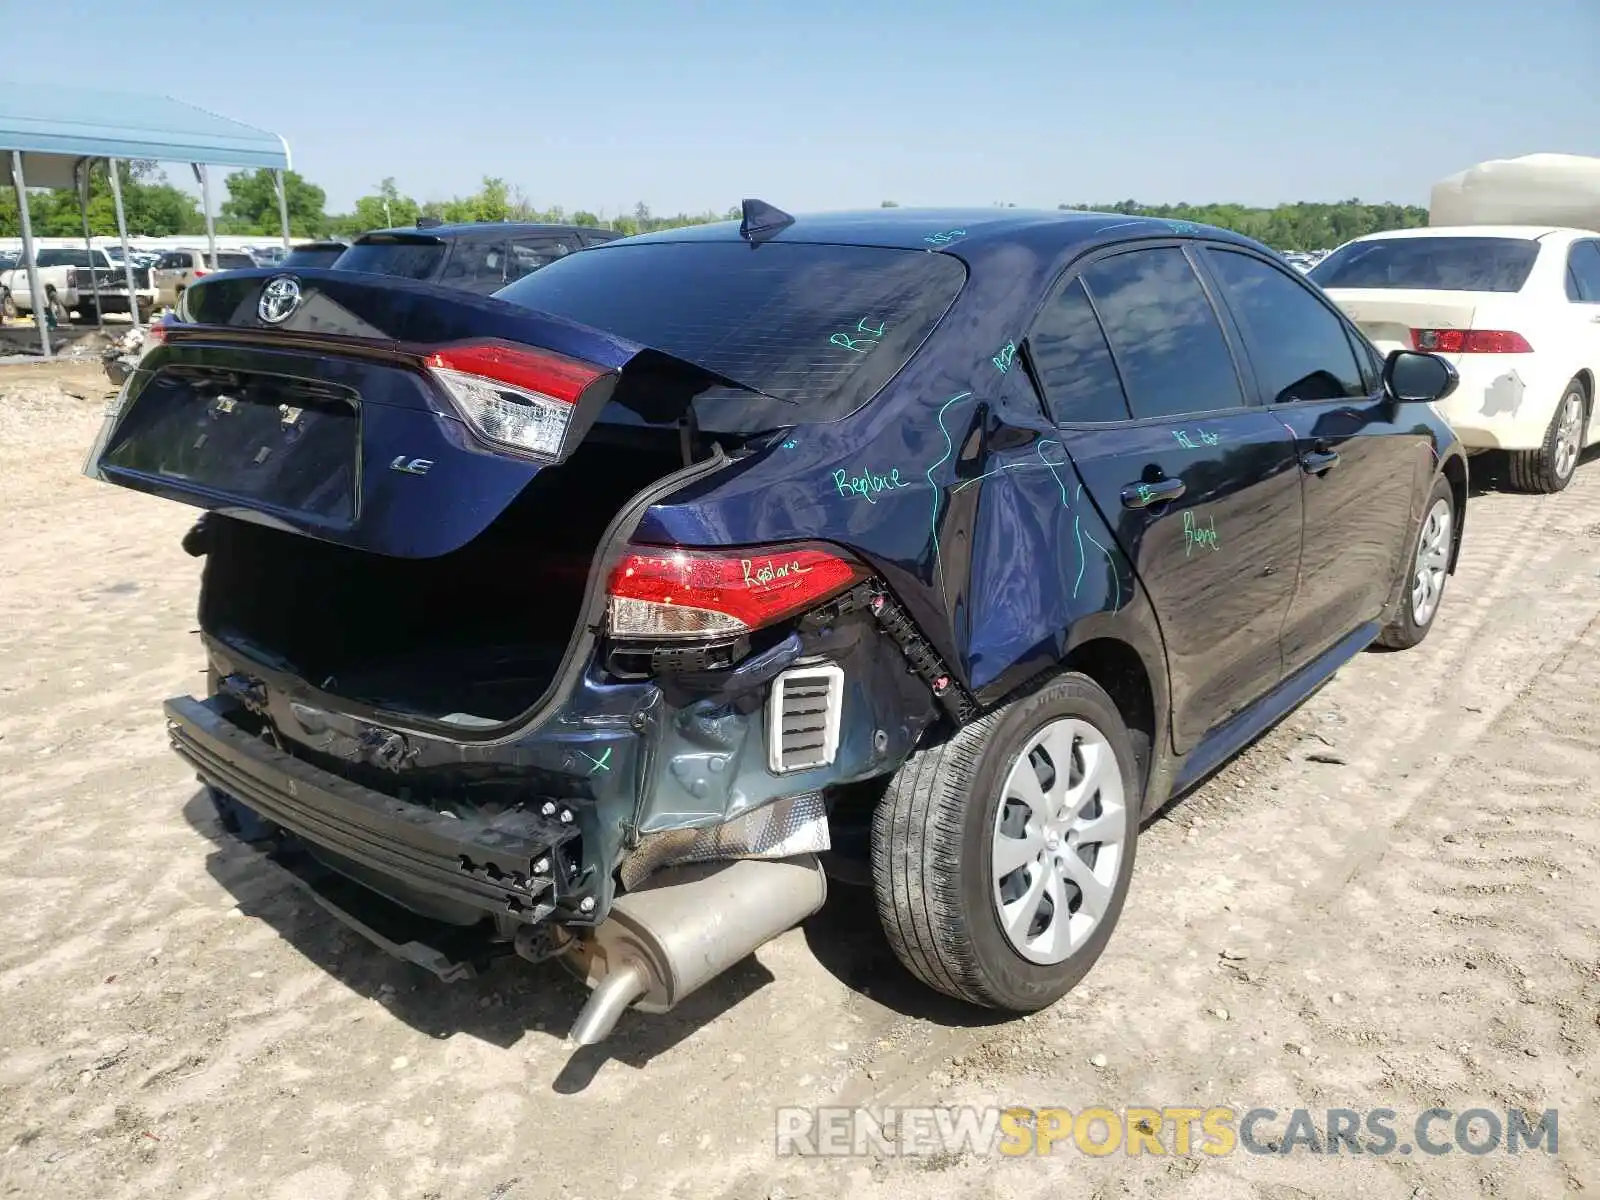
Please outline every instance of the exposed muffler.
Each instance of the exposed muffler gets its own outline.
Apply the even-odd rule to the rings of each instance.
[[[583,1046],[604,1041],[628,1006],[650,1013],[664,1013],[707,982],[821,908],[826,897],[826,878],[814,854],[790,858],[689,864],[659,871],[636,890],[616,898],[607,920],[570,950],[566,960],[594,990],[571,1030],[570,1039]]]

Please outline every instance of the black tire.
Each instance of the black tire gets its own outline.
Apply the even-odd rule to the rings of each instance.
[[[1590,416],[1590,401],[1580,380],[1575,378],[1568,383],[1556,408],[1539,450],[1508,452],[1508,473],[1511,484],[1518,491],[1545,494],[1559,492],[1567,487],[1575,470],[1577,460],[1581,455]],[[1563,473],[1559,468],[1557,446],[1564,415],[1574,400],[1580,407],[1580,420],[1577,451]]]
[[[1109,695],[1087,676],[1068,672],[1036,692],[966,726],[944,742],[921,749],[896,773],[874,816],[872,866],[878,912],[891,947],[908,970],[933,989],[980,1006],[1030,1013],[1053,1003],[1083,979],[1103,951],[1120,914],[1132,874],[1141,800],[1133,741]],[[1121,851],[1105,911],[1082,945],[1061,962],[1041,965],[1020,955],[999,923],[990,871],[994,832],[1009,769],[1032,735],[1063,716],[1087,722],[1106,737],[1120,768],[1123,802]]]
[[[1408,546],[1408,552],[1400,567],[1401,602],[1395,619],[1381,631],[1377,640],[1378,644],[1389,649],[1409,649],[1425,639],[1441,608],[1449,576],[1448,571],[1439,578],[1437,595],[1424,621],[1417,620],[1414,585],[1419,568],[1419,554],[1423,538],[1429,531],[1429,519],[1440,499],[1447,504],[1451,524],[1446,541],[1452,541],[1459,518],[1454,492],[1448,480],[1442,477],[1436,480],[1423,509],[1423,516]],[[1453,546],[1447,546],[1446,553],[1453,553]]]

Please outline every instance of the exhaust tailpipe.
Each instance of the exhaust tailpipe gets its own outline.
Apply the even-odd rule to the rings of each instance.
[[[567,959],[594,990],[571,1030],[570,1039],[583,1046],[604,1041],[630,1004],[645,1012],[662,1013],[767,942],[820,909],[826,897],[826,879],[815,855],[783,859],[697,863],[661,870],[636,890],[617,898],[606,921],[574,947]]]

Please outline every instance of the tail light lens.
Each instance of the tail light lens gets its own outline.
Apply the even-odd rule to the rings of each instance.
[[[1521,334],[1508,331],[1444,329],[1415,329],[1411,331],[1414,348],[1420,351],[1444,353],[1532,353],[1532,347]]]
[[[867,569],[835,552],[813,544],[713,552],[636,547],[615,567],[609,582],[609,630],[613,637],[628,639],[686,639],[734,636],[761,628],[807,610],[867,578]]]
[[[445,389],[463,418],[485,440],[554,461],[561,457],[577,401],[589,386],[609,374],[608,370],[556,354],[507,344],[486,342],[457,346],[430,353],[423,364]]]
[[[202,277],[210,273],[206,267],[197,267],[192,270],[192,274],[194,278]]]

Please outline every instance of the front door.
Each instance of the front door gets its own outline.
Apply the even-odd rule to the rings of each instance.
[[[1278,683],[1283,671],[1278,637],[1290,599],[1301,549],[1300,479],[1292,439],[1283,424],[1246,400],[1235,355],[1204,287],[1181,243],[1114,252],[1094,261],[1060,285],[1029,334],[1028,349],[1074,464],[1093,501],[1132,562],[1153,605],[1165,643],[1171,680],[1173,744],[1181,752]]]
[[[1286,671],[1294,672],[1363,624],[1378,619],[1409,556],[1411,535],[1433,463],[1430,432],[1386,399],[1371,356],[1335,308],[1320,297],[1292,271],[1244,248],[1211,246],[1204,258],[1236,323],[1267,411],[1292,431],[1304,488],[1305,530],[1299,584],[1282,633]]]

